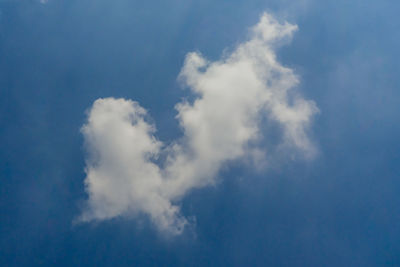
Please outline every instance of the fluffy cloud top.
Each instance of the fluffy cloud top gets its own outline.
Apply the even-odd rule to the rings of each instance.
[[[259,126],[261,117],[266,116],[282,125],[284,142],[303,151],[307,155],[313,155],[314,149],[305,132],[317,110],[315,103],[304,99],[298,94],[290,93],[299,82],[292,70],[281,65],[276,59],[274,48],[283,40],[290,39],[297,27],[287,23],[281,24],[268,14],[263,14],[259,23],[251,29],[251,38],[219,61],[211,62],[198,53],[188,53],[179,77],[197,97],[192,103],[184,102],[176,104],[177,116],[185,136],[172,144],[164,144],[153,136],[156,127],[145,120],[146,112],[138,103],[129,100],[109,98],[96,100],[88,115],[88,120],[82,129],[89,152],[87,161],[85,185],[89,196],[86,208],[79,219],[83,221],[101,220],[123,215],[147,214],[160,230],[173,234],[180,234],[188,222],[180,213],[178,204],[180,199],[191,190],[213,184],[222,165],[230,161],[246,158],[253,148],[249,143],[254,143],[262,137]],[[166,161],[156,165],[155,160],[162,152],[167,154]]]

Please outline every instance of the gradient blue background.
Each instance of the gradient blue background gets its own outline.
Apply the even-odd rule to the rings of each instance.
[[[385,266],[400,266],[400,74],[400,5],[400,1],[344,0],[311,1],[267,0],[176,0],[166,1],[90,0],[50,0],[46,5],[32,0],[0,0],[0,266]],[[182,205],[183,215],[196,217],[195,230],[171,240],[162,239],[145,218],[134,219],[117,219],[101,223],[73,226],[71,222],[79,213],[85,194],[83,186],[84,172],[83,139],[79,130],[85,119],[85,112],[96,98],[110,96],[134,99],[147,109],[157,125],[159,138],[167,142],[181,135],[175,118],[174,104],[190,92],[182,91],[176,80],[186,53],[198,50],[210,59],[218,59],[224,48],[232,48],[246,38],[248,28],[255,24],[263,11],[269,11],[281,21],[287,20],[298,25],[299,29],[290,45],[279,49],[279,60],[296,71],[301,77],[300,89],[307,98],[315,100],[321,111],[313,124],[312,137],[321,152],[314,161],[290,160],[281,161],[264,172],[256,172],[244,166],[235,166],[222,172],[220,186],[195,191],[184,199]]]

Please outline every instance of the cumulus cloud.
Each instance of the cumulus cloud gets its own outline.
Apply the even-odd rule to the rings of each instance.
[[[159,155],[162,144],[154,138],[153,134],[155,127],[144,120],[146,111],[135,102],[129,100],[108,98],[96,100],[90,111],[87,124],[82,129],[89,152],[89,158],[87,162],[85,184],[89,195],[88,208],[82,215],[81,220],[85,221],[106,219],[115,217],[125,213],[135,214],[142,212],[148,213],[161,230],[171,230],[180,232],[185,223],[185,219],[179,219],[178,208],[172,205],[169,199],[165,198],[162,194],[163,181],[160,169],[152,160]]]
[[[307,135],[307,131],[313,116],[318,110],[314,102],[302,98],[294,89],[298,83],[298,79],[291,69],[284,67],[277,61],[274,49],[283,41],[289,40],[297,27],[288,23],[281,24],[265,12],[257,25],[252,28],[249,40],[240,45],[228,55],[217,61],[210,62],[197,52],[189,53],[178,78],[197,96],[193,102],[182,102],[175,105],[178,112],[177,118],[184,133],[183,137],[171,144],[164,144],[154,137],[155,126],[146,120],[146,111],[137,103],[131,100],[108,98],[96,100],[88,115],[88,120],[82,129],[89,152],[86,169],[87,176],[85,182],[88,197],[87,206],[80,218],[81,221],[102,220],[124,215],[146,214],[160,230],[174,235],[182,232],[188,221],[179,212],[179,201],[191,190],[214,184],[220,168],[225,164],[234,160],[240,160],[260,151],[253,145],[263,138],[260,129],[260,120],[265,117],[281,124],[284,144],[298,149],[308,156],[312,155],[315,150]],[[167,154],[166,159],[160,163],[157,159],[162,154]]]

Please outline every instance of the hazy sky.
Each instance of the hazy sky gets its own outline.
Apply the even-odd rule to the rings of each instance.
[[[400,25],[398,1],[347,0],[323,1],[305,0],[157,1],[101,0],[0,0],[0,266],[395,266],[400,265],[400,170],[400,75]]]

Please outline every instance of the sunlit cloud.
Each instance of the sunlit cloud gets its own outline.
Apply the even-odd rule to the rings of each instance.
[[[177,118],[183,131],[183,137],[170,144],[164,144],[154,136],[156,126],[148,122],[146,111],[137,102],[124,99],[106,98],[96,100],[88,113],[88,119],[82,130],[88,150],[85,185],[88,196],[87,205],[79,219],[81,221],[103,220],[125,215],[133,216],[142,214],[147,215],[160,231],[172,234],[180,234],[188,223],[186,218],[181,214],[179,206],[180,200],[192,190],[215,184],[220,168],[226,164],[235,160],[242,160],[261,153],[256,141],[262,140],[263,134],[259,127],[262,118],[277,122],[282,127],[282,143],[301,152],[306,158],[315,155],[315,148],[306,134],[313,117],[318,110],[314,102],[303,98],[295,89],[299,80],[292,70],[281,65],[277,60],[275,52],[276,47],[283,42],[289,41],[298,27],[286,22],[282,24],[265,12],[258,24],[252,27],[249,40],[239,45],[229,54],[217,61],[211,62],[197,52],[188,53],[178,79],[196,96],[193,102],[182,101],[176,105]],[[166,156],[161,163],[158,159],[162,155]]]

